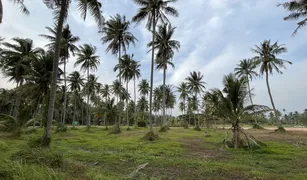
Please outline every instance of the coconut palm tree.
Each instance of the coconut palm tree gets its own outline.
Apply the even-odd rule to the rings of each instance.
[[[96,47],[89,44],[85,44],[79,47],[80,51],[76,54],[77,56],[77,61],[75,62],[75,66],[81,65],[81,70],[85,72],[87,72],[87,82],[91,81],[90,80],[89,70],[90,72],[90,70],[94,71],[97,70],[100,63],[100,61],[99,56],[96,55],[96,51],[97,51]],[[88,103],[87,114],[88,118],[87,119],[87,124],[88,128],[90,125],[90,121],[89,106],[90,90],[88,86],[86,90],[87,98],[87,105]]]
[[[189,77],[186,78],[187,82],[188,88],[192,93],[194,93],[195,98],[198,99],[198,95],[203,92],[205,88],[205,84],[206,84],[203,80],[203,76],[199,71],[198,73],[194,71],[195,72],[191,72]],[[198,103],[197,106],[197,119],[198,121],[196,127],[199,128],[199,122]]]
[[[117,98],[117,103],[119,103],[120,94],[123,90],[124,89],[122,85],[119,81],[120,80],[115,80],[114,82],[113,80],[112,88],[111,86],[112,92]]]
[[[73,120],[73,124],[76,120],[76,116],[77,100],[79,96],[79,93],[84,85],[84,80],[85,80],[81,74],[77,71],[75,71],[68,75],[68,86],[71,92],[72,91],[74,95],[74,107]]]
[[[144,115],[146,111],[147,113],[148,109],[148,101],[145,96],[140,96],[142,97],[138,100],[137,105],[137,107],[138,111],[142,113],[143,116],[142,117],[143,121],[145,121]]]
[[[294,36],[298,31],[301,28],[306,25],[307,21],[307,1],[305,0],[294,0],[296,1],[287,2],[280,4],[279,5],[279,6],[283,6],[286,10],[290,12],[290,13],[288,16],[284,17],[284,20],[297,20],[301,18],[304,18],[297,23],[297,27],[293,33]]]
[[[226,144],[233,146],[234,148],[238,148],[243,144],[241,143],[248,142],[243,146],[251,146],[251,144],[260,145],[258,141],[244,132],[243,128],[240,127],[240,121],[246,117],[251,115],[269,111],[270,110],[267,106],[259,105],[253,105],[245,106],[246,99],[248,98],[248,91],[246,83],[247,82],[245,78],[237,78],[234,74],[230,74],[225,76],[223,80],[223,86],[224,84],[223,91],[217,89],[213,89],[206,93],[205,98],[207,103],[213,104],[214,109],[214,113],[220,117],[227,120],[231,125],[232,123],[233,137],[229,142],[226,138]],[[245,134],[244,135],[245,140],[243,142],[241,134]]]
[[[108,130],[108,121],[109,123],[112,119],[113,118],[117,116],[118,112],[118,108],[116,107],[114,98],[110,99],[107,100],[107,101],[103,103],[103,111],[105,119],[106,130],[107,128]]]
[[[259,73],[262,77],[265,73],[266,77],[266,82],[269,95],[272,106],[274,110],[276,121],[278,125],[279,129],[280,128],[282,127],[280,119],[278,117],[277,111],[275,107],[269,84],[269,73],[273,75],[273,71],[277,71],[275,72],[282,74],[281,68],[286,68],[285,64],[292,64],[290,61],[284,60],[277,57],[279,55],[283,53],[287,52],[287,48],[283,45],[279,45],[276,41],[273,45],[270,40],[264,40],[258,47],[257,44],[253,50],[252,48],[252,52],[258,54],[258,56],[255,56],[254,59],[256,61],[256,65],[261,67],[260,68],[260,72]]]
[[[235,75],[236,75],[240,78],[246,78],[249,92],[249,96],[251,104],[252,105],[253,105],[253,101],[252,100],[250,84],[249,82],[252,81],[253,78],[258,76],[257,72],[254,71],[256,67],[256,66],[255,62],[251,59],[244,59],[239,62],[241,63],[236,66],[239,66],[235,68]]]
[[[171,15],[177,17],[179,14],[177,10],[169,5],[169,4],[178,1],[176,0],[134,0],[135,3],[140,6],[140,7],[137,14],[133,17],[133,21],[137,23],[139,23],[147,19],[147,23],[146,25],[148,29],[152,30],[152,42],[156,42],[155,37],[156,39],[156,27],[159,21],[164,22],[168,21],[168,19],[166,15]],[[154,132],[152,130],[152,106],[153,84],[154,62],[155,48],[153,43],[152,46],[152,50],[151,48],[152,53],[151,68],[150,83],[149,104],[149,116],[150,128],[150,132]]]
[[[69,58],[70,54],[70,53],[74,56],[76,55],[74,54],[78,51],[78,47],[75,44],[81,39],[77,36],[73,36],[73,34],[72,34],[68,24],[63,28],[62,34],[61,45],[61,50],[60,55],[62,63],[63,61],[64,66],[63,71],[64,69],[64,88],[65,86],[64,92],[63,117],[62,121],[64,125],[65,124],[66,116],[67,93],[66,91],[67,87],[66,72],[66,64]],[[49,27],[46,27],[46,29],[53,35],[43,35],[45,34],[39,35],[49,40],[51,42],[45,46],[51,50],[54,51],[56,38],[56,25],[53,29]]]
[[[57,26],[56,35],[54,58],[53,65],[52,82],[51,86],[49,102],[48,107],[48,116],[46,128],[43,137],[43,146],[50,146],[51,134],[51,128],[53,119],[56,95],[57,87],[57,69],[59,62],[60,57],[61,45],[62,33],[63,25],[68,16],[69,9],[71,1],[69,0],[63,0],[59,1],[55,0],[44,0],[45,5],[54,11],[54,17],[56,21]],[[97,24],[100,29],[104,23],[104,19],[100,10],[102,5],[98,0],[86,1],[78,0],[76,1],[78,9],[81,13],[82,18],[85,20],[88,13],[86,12],[90,11],[90,13],[94,18]]]
[[[138,85],[138,92],[141,94],[139,95],[146,97],[144,96],[148,96],[150,89],[150,87],[148,81],[146,79],[142,79]]]
[[[133,77],[134,85],[134,100],[133,102],[135,103],[133,107],[135,108],[134,111],[135,113],[136,111],[136,79],[139,79],[140,75],[141,77],[140,68],[141,66],[139,62],[134,60],[132,62],[132,67],[131,72]],[[133,119],[135,123],[135,127],[137,125],[136,122],[135,116],[134,114]]]
[[[182,107],[182,112],[184,115],[186,108],[186,101],[188,97],[189,93],[188,90],[188,86],[186,82],[182,82],[182,84],[181,82],[177,88],[177,92],[179,92],[180,96],[179,94],[179,99],[181,99],[183,104]]]
[[[174,64],[171,61],[174,55],[174,50],[178,51],[180,47],[180,43],[177,41],[172,39],[176,28],[171,26],[171,24],[167,25],[168,24],[165,24],[158,26],[158,30],[156,34],[155,35],[155,41],[150,42],[147,47],[153,47],[158,51],[156,61],[157,65],[157,69],[162,70],[163,70],[163,96],[162,100],[163,114],[163,126],[164,128],[166,122],[165,109],[165,104],[166,98],[165,93],[166,73],[168,66],[169,65],[174,68]]]
[[[112,54],[118,54],[118,61],[120,61],[122,51],[126,52],[126,51],[129,47],[130,43],[131,44],[135,45],[135,41],[137,41],[137,40],[134,36],[129,30],[130,30],[130,22],[126,20],[126,18],[124,15],[123,17],[118,14],[116,16],[112,16],[111,19],[106,22],[101,32],[103,36],[101,39],[102,43],[104,44],[108,43],[109,44],[106,50],[106,52],[112,51]],[[119,112],[120,114],[118,122],[119,123],[121,122],[121,115],[122,111],[121,107],[118,108],[120,108]],[[121,76],[119,76],[119,81],[121,84]],[[121,74],[121,70],[119,67],[119,74]],[[117,126],[119,129],[119,125]]]
[[[111,87],[107,84],[106,84],[102,87],[101,91],[102,97],[105,98],[105,102],[106,101],[110,98],[111,94]]]
[[[29,39],[13,38],[14,43],[10,43],[6,42],[3,43],[4,48],[2,51],[2,57],[1,59],[2,69],[6,77],[9,77],[9,81],[14,81],[17,85],[15,86],[19,87],[23,85],[25,80],[24,76],[28,74],[31,65],[31,61],[35,60],[38,56],[40,54],[44,52],[44,50],[40,48],[34,48],[33,40]],[[14,104],[12,116],[15,118],[17,117],[21,98],[20,94],[19,96],[17,96]]]
[[[18,4],[20,8],[20,9],[25,15],[29,15],[30,13],[26,6],[24,4],[24,0],[8,0],[11,1],[15,4]],[[3,7],[2,0],[0,0],[0,24],[2,23],[3,15]]]

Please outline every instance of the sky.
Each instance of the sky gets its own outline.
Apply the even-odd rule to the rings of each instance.
[[[241,59],[255,57],[251,50],[254,46],[265,40],[278,41],[279,44],[284,44],[288,49],[287,53],[280,55],[280,58],[292,61],[294,65],[289,65],[283,74],[274,74],[269,77],[270,85],[276,108],[280,110],[293,111],[302,111],[307,108],[307,73],[306,69],[307,65],[307,28],[302,28],[296,36],[292,37],[292,33],[296,27],[296,21],[284,21],[283,17],[289,14],[281,7],[276,6],[286,0],[179,0],[173,5],[179,12],[179,17],[169,17],[173,26],[177,27],[173,38],[181,42],[181,50],[174,55],[173,62],[176,68],[167,70],[167,83],[176,86],[186,78],[191,71],[200,71],[204,76],[204,80],[207,84],[205,89],[222,88],[222,77],[232,72]],[[53,26],[52,11],[46,8],[42,0],[28,0],[24,2],[30,11],[30,15],[26,16],[21,13],[17,6],[10,2],[3,0],[4,12],[3,22],[0,26],[0,36],[5,37],[8,42],[12,37],[29,38],[33,40],[36,47],[42,47],[49,42],[38,34],[48,34],[45,26]],[[68,22],[73,34],[80,37],[79,45],[89,43],[97,47],[97,53],[100,57],[101,63],[95,74],[99,77],[99,82],[103,84],[111,84],[116,78],[116,74],[113,69],[117,62],[116,56],[105,53],[106,45],[102,44],[100,40],[101,36],[95,23],[90,16],[84,21],[78,12],[74,2],[70,8]],[[151,39],[151,34],[145,27],[145,22],[137,25],[132,23],[131,32],[139,39],[135,47],[130,47],[128,53],[134,54],[135,59],[141,62],[141,79],[149,79],[151,55],[148,51],[147,44]],[[138,7],[132,0],[101,0],[103,15],[107,19],[116,14],[125,15],[129,21],[137,13]],[[251,81],[254,103],[266,105],[271,107],[266,85],[265,78],[258,78]],[[12,88],[16,85],[9,82],[0,74],[0,88]],[[154,71],[154,86],[162,85],[162,72]],[[74,67],[75,58],[71,57],[68,64],[68,73],[76,70],[80,72],[80,67]],[[172,114],[179,115],[180,111],[176,107]],[[134,89],[132,81],[129,86],[130,93]]]

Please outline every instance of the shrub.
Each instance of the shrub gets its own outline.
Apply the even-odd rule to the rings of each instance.
[[[260,130],[265,129],[263,127],[258,124],[253,124],[253,128],[252,126],[253,129],[258,129]]]
[[[8,145],[4,142],[0,141],[0,151],[3,152],[7,151],[8,149]]]
[[[277,127],[279,128],[274,131],[276,132],[283,133],[287,131],[283,128],[285,127],[280,126],[282,127]]]
[[[147,125],[145,121],[140,121],[137,123],[138,127],[146,127]]]
[[[152,141],[156,140],[159,136],[158,135],[153,133],[154,132],[149,132],[142,138],[146,140]]]
[[[201,131],[201,129],[197,124],[194,128],[195,131]]]
[[[166,132],[170,129],[166,126],[162,127],[159,131],[160,132]]]

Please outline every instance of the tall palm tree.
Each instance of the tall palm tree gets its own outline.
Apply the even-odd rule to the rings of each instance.
[[[279,5],[279,6],[283,6],[286,10],[290,12],[290,13],[288,16],[284,17],[284,20],[296,20],[300,18],[304,18],[297,23],[297,27],[293,33],[294,36],[298,31],[301,28],[306,25],[307,21],[307,1],[305,0],[294,0],[296,1],[287,2],[280,4]]]
[[[272,106],[274,110],[276,121],[278,125],[279,129],[280,128],[282,127],[280,119],[278,118],[278,114],[273,100],[269,84],[269,73],[273,75],[273,71],[277,71],[275,72],[282,74],[281,68],[286,68],[285,64],[288,63],[288,64],[292,64],[292,62],[278,58],[277,56],[283,53],[287,52],[287,48],[282,45],[278,45],[277,41],[273,44],[272,45],[270,40],[264,40],[258,47],[257,44],[253,50],[252,48],[252,52],[258,54],[258,56],[255,56],[254,59],[255,60],[257,65],[260,66],[260,73],[259,73],[261,76],[266,75],[266,82],[269,95]]]
[[[20,9],[25,15],[29,15],[30,12],[29,11],[25,5],[24,4],[24,0],[8,0],[11,1],[14,3],[19,5]],[[0,0],[0,24],[2,23],[3,15],[3,7],[2,0]]]
[[[105,84],[102,88],[100,92],[101,92],[101,94],[104,99],[105,104],[107,101],[108,103],[109,98],[110,100],[111,92],[111,87],[107,84]],[[105,112],[104,114],[104,125],[106,125],[106,129],[108,129],[107,126],[107,120],[106,122],[107,118]]]
[[[71,0],[60,0],[62,1],[54,0],[44,0],[45,5],[54,11],[54,17],[57,25],[56,36],[54,57],[53,66],[52,82],[51,86],[49,102],[48,107],[48,117],[45,132],[43,136],[43,146],[50,146],[51,134],[51,128],[53,119],[55,103],[57,87],[57,68],[59,63],[61,47],[61,42],[63,25],[68,16],[69,9]],[[94,18],[97,23],[98,27],[101,28],[104,22],[104,19],[101,13],[101,8],[102,4],[98,0],[94,0],[88,1],[77,0],[77,5],[78,9],[81,13],[82,18],[85,20],[88,10]]]
[[[68,86],[71,92],[72,91],[74,95],[74,107],[73,120],[73,124],[76,120],[76,115],[77,101],[79,94],[79,93],[84,85],[84,80],[85,80],[81,74],[77,71],[75,71],[68,75]]]
[[[177,88],[177,92],[178,91],[180,95],[179,94],[179,99],[181,99],[183,104],[182,108],[184,110],[182,111],[184,115],[186,108],[186,101],[188,97],[189,92],[188,91],[188,86],[186,82],[182,82],[182,84],[181,82]]]
[[[177,10],[169,5],[169,4],[177,1],[178,0],[134,0],[135,3],[140,6],[138,13],[133,17],[133,21],[137,23],[139,23],[147,19],[147,28],[152,30],[152,42],[155,42],[156,35],[156,26],[159,21],[164,22],[168,21],[168,19],[166,15],[171,15],[176,17],[180,15],[179,14]],[[153,84],[153,80],[155,52],[154,44],[152,44],[152,50],[151,48],[152,53],[151,66],[150,85],[149,104],[149,114],[150,132],[153,132],[152,127],[152,106]]]
[[[240,78],[246,78],[249,92],[249,96],[251,104],[252,106],[253,104],[251,93],[250,83],[249,83],[254,77],[258,76],[257,72],[254,71],[256,67],[256,66],[255,62],[251,59],[244,59],[239,62],[241,63],[236,66],[239,66],[235,68],[235,75],[236,75]]]
[[[40,48],[34,48],[33,40],[29,39],[13,38],[14,44],[12,43],[5,42],[3,43],[4,49],[2,49],[2,55],[1,62],[0,64],[5,76],[9,77],[9,81],[13,81],[17,83],[16,87],[19,87],[23,85],[25,80],[25,75],[27,75],[30,69],[31,65],[31,61],[37,59],[38,55],[44,52],[44,50]],[[12,113],[13,117],[16,118],[18,114],[19,107],[21,98],[20,94],[19,96],[17,96],[15,101]]]
[[[206,84],[203,80],[203,76],[199,71],[198,73],[194,71],[195,72],[190,72],[190,76],[186,78],[188,87],[189,90],[194,93],[195,98],[198,99],[198,95],[203,92],[205,88],[205,84]],[[199,127],[199,118],[198,107],[198,103],[197,106],[197,121],[198,119],[197,126],[195,127]]]
[[[99,56],[96,55],[96,51],[97,51],[96,47],[89,44],[84,44],[84,45],[79,47],[80,51],[75,55],[77,55],[77,59],[74,66],[81,65],[81,70],[85,72],[87,72],[87,82],[91,81],[90,80],[89,70],[90,72],[90,70],[94,71],[97,70],[100,63],[100,61]],[[88,106],[87,111],[87,124],[88,128],[90,125],[90,121],[89,106],[90,90],[88,86],[86,90],[87,94],[87,102]]]
[[[142,112],[143,116],[143,121],[145,121],[144,115],[147,110],[148,112],[148,101],[145,96],[141,96],[141,99],[140,97],[137,103],[137,107],[139,112]]]
[[[63,61],[64,66],[63,71],[64,69],[64,102],[63,107],[64,105],[63,112],[63,117],[62,121],[64,125],[65,124],[66,114],[67,95],[66,88],[67,90],[66,70],[66,64],[69,58],[70,54],[70,53],[74,56],[76,55],[74,54],[78,51],[78,47],[74,44],[80,40],[81,39],[77,36],[73,36],[73,34],[72,34],[68,24],[63,28],[62,34],[61,45],[61,50],[60,55],[62,63]],[[51,42],[45,46],[51,50],[54,51],[56,38],[56,25],[53,29],[49,27],[46,27],[46,29],[53,35],[43,35],[45,34],[39,35],[49,40]]]
[[[134,111],[135,113],[136,111],[136,79],[139,79],[140,75],[141,77],[140,68],[141,66],[139,62],[134,60],[132,62],[132,67],[131,72],[133,77],[134,85],[134,103],[135,103],[133,107],[135,108]],[[135,127],[137,125],[136,120],[134,115],[133,118],[133,119],[135,123]]]
[[[107,101],[103,103],[103,111],[105,119],[106,130],[107,128],[108,130],[108,121],[109,123],[112,119],[112,118],[116,117],[118,112],[118,108],[116,107],[114,98],[110,99],[107,100]]]
[[[118,14],[116,16],[112,16],[111,19],[106,22],[104,27],[101,32],[104,35],[101,39],[102,43],[104,44],[108,43],[109,44],[106,50],[106,52],[112,51],[112,54],[118,54],[118,61],[120,61],[122,51],[126,52],[126,51],[129,47],[130,43],[131,44],[135,45],[135,41],[137,41],[137,40],[134,36],[129,30],[130,30],[130,22],[126,20],[126,18],[124,15],[123,17]],[[119,124],[121,121],[121,117],[122,109],[123,108],[119,107],[119,112],[120,114],[118,122]],[[119,76],[119,81],[121,84],[121,76]],[[119,67],[119,74],[121,74],[121,70]],[[119,128],[119,125],[116,127]]]
[[[119,80],[115,80],[114,82],[113,80],[112,88],[112,92],[117,98],[117,103],[119,103],[119,99],[120,95],[124,88],[123,89],[122,83],[119,82]]]
[[[150,88],[148,81],[146,79],[142,79],[138,85],[138,91],[140,94],[140,95],[145,97],[146,96],[149,94]]]
[[[98,77],[94,76],[96,75],[90,74],[88,80],[89,81],[85,84],[85,88],[87,91],[88,94],[89,92],[89,98],[94,105],[97,106],[99,104],[100,100],[99,96],[97,96],[97,93],[100,91],[101,85],[98,81]],[[91,123],[91,112],[89,111],[88,110],[89,114],[89,120]],[[90,107],[90,104],[87,105]]]
[[[169,65],[174,68],[174,64],[171,61],[174,55],[174,50],[178,51],[180,47],[180,43],[177,41],[172,39],[176,28],[171,26],[171,24],[167,25],[168,24],[165,24],[158,26],[158,30],[156,34],[155,35],[155,41],[150,42],[147,46],[152,47],[158,51],[156,61],[157,65],[157,69],[162,70],[163,70],[163,96],[162,100],[163,114],[163,126],[164,128],[166,122],[165,109],[165,104],[166,98],[165,94],[166,88],[165,90],[166,77],[166,73],[168,65]]]

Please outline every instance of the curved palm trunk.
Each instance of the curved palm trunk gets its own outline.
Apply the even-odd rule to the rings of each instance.
[[[166,68],[164,68],[163,71],[163,86],[162,101],[163,101],[162,104],[163,108],[162,106],[163,112],[163,120],[162,124],[163,123],[162,127],[165,127],[166,125],[166,111],[165,113],[166,109],[165,111],[166,105],[166,97],[165,93],[166,87],[165,88],[166,74]]]
[[[134,123],[136,128],[137,126],[137,124],[135,116],[136,110],[136,80],[134,76],[134,113],[133,117]]]
[[[64,88],[65,86],[64,91],[64,101],[63,116],[63,121],[62,119],[63,125],[65,125],[66,115],[67,98],[67,93],[66,89],[67,85],[66,76],[66,60],[67,60],[65,57],[64,62]]]
[[[51,141],[51,128],[53,119],[55,102],[57,85],[58,64],[59,63],[60,51],[61,34],[62,34],[63,25],[65,18],[65,14],[68,4],[68,0],[62,0],[61,2],[61,6],[57,27],[56,37],[55,48],[55,56],[53,62],[53,66],[52,79],[50,91],[50,96],[48,104],[48,116],[46,125],[45,132],[43,139],[43,145],[45,146],[49,146]]]
[[[90,109],[89,100],[89,95],[90,97],[89,90],[89,85],[87,88],[87,128],[91,127],[90,126],[90,118],[89,107]],[[89,67],[87,70],[87,79],[88,81],[86,82],[89,82]]]
[[[2,23],[3,15],[3,7],[2,0],[0,0],[0,25]]]
[[[154,66],[154,43],[152,43],[152,52],[151,69],[151,74],[150,78],[151,80],[150,85],[151,83],[150,87],[149,108],[149,120],[150,128],[150,132],[153,132],[152,121],[152,102],[153,86],[153,82]],[[153,30],[152,37],[152,42],[155,42],[156,26],[155,9],[153,12],[153,28],[152,26]]]
[[[282,127],[280,120],[278,117],[277,111],[275,107],[275,105],[273,101],[273,98],[272,97],[270,88],[269,83],[268,71],[266,69],[266,82],[269,95],[270,99],[274,112],[276,120],[278,127]]]
[[[130,128],[129,122],[129,118],[128,105],[128,97],[126,100],[126,117],[128,128],[129,130]],[[129,81],[126,82],[126,88],[128,92],[128,83]]]
[[[251,89],[250,86],[249,79],[247,81],[249,91],[249,95],[250,101],[252,106],[253,104],[251,93]],[[257,119],[256,117],[255,120],[255,124],[258,124]]]

